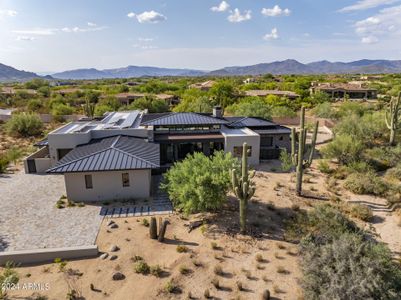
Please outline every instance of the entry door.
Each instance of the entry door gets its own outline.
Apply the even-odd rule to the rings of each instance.
[[[31,173],[36,173],[37,171],[36,172],[36,167],[35,160],[33,159],[29,159],[27,160],[28,168],[28,172]]]

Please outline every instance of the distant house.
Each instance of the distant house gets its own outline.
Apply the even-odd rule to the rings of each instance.
[[[322,92],[326,93],[330,96],[332,100],[339,100],[343,99],[348,98],[352,100],[373,100],[377,99],[377,90],[372,88],[364,87],[363,84],[351,83],[312,83],[311,93]]]
[[[221,108],[215,106],[213,114],[187,113],[148,113],[144,111],[131,111],[106,113],[100,120],[83,120],[70,123],[59,128],[48,134],[47,140],[40,143],[40,150],[23,160],[26,173],[37,173],[64,174],[67,198],[74,201],[99,201],[122,200],[150,197],[153,176],[165,171],[176,162],[184,159],[187,155],[200,152],[208,156],[217,151],[231,152],[235,156],[240,158],[244,141],[250,146],[249,163],[255,165],[264,160],[278,158],[282,149],[290,150],[290,129],[260,118],[248,117],[223,117]]]
[[[176,105],[180,102],[178,97],[174,95],[164,94],[156,94],[154,95],[150,94],[138,93],[120,93],[116,95],[115,94],[116,99],[122,104],[124,105],[128,105],[138,99],[143,98],[146,96],[154,97],[157,99],[164,100],[167,105],[172,106]]]
[[[8,121],[11,117],[12,113],[15,109],[0,109],[0,121],[4,122]]]
[[[271,95],[281,97],[285,97],[291,100],[294,100],[298,98],[300,96],[296,93],[291,91],[268,90],[249,90],[245,92],[246,97],[247,96],[251,96],[264,97]]]
[[[208,91],[212,88],[215,83],[215,81],[211,80],[200,83],[195,83],[190,85],[189,88],[202,90],[203,91]]]

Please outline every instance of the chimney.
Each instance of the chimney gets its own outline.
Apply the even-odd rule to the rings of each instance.
[[[218,118],[222,118],[223,114],[222,116],[222,110],[221,106],[214,106],[213,111],[213,117]]]

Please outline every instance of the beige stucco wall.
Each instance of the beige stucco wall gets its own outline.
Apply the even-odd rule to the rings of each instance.
[[[65,174],[65,183],[67,196],[70,200],[79,202],[102,201],[124,200],[133,199],[146,198],[150,196],[151,182],[151,170],[131,170],[127,171],[113,171],[84,173],[69,173]],[[122,187],[122,173],[129,173],[130,183],[130,187]],[[93,189],[86,189],[84,176],[90,174],[92,177]]]
[[[251,165],[259,165],[260,147],[260,136],[256,133],[251,130],[247,129],[242,129],[244,132],[244,134],[233,134],[222,132],[225,139],[225,143],[224,148],[226,153],[230,152],[233,153],[234,147],[242,147],[245,142],[252,147],[252,155],[248,159],[248,163]]]
[[[40,174],[44,174],[51,166],[51,159],[47,156],[49,155],[47,147],[43,147],[36,152],[30,155],[23,160],[25,172],[27,174],[29,173],[28,164],[28,159],[35,159],[36,173]]]

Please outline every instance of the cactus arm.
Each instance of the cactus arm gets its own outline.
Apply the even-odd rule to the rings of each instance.
[[[296,145],[296,130],[295,128],[291,128],[291,153],[292,163],[295,167],[297,165],[296,150],[295,151]]]
[[[385,112],[385,122],[388,129],[392,129],[392,128],[388,119],[389,119],[389,114],[387,110]]]
[[[317,137],[319,123],[318,120],[315,124],[315,125],[312,138],[311,149],[309,155],[309,157],[307,163],[307,167],[309,167],[312,163],[315,149]]]

